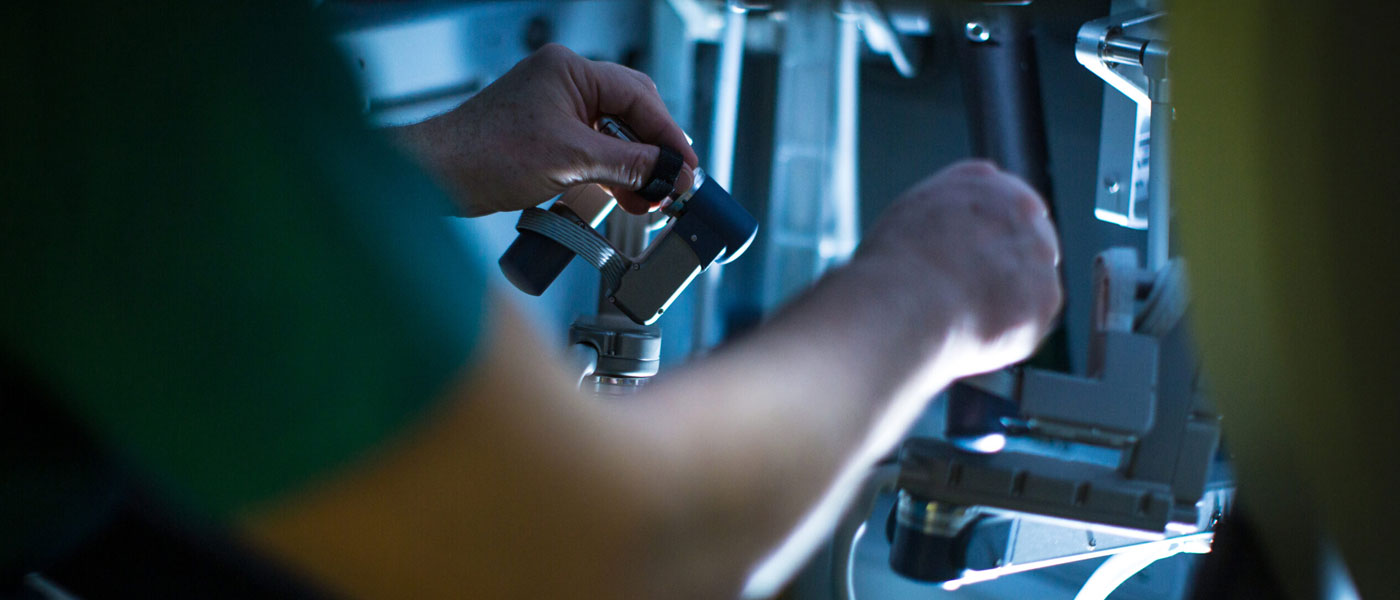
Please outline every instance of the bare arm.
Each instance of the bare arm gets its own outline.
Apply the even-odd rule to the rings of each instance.
[[[758,331],[662,381],[635,402],[612,404],[581,397],[506,302],[496,302],[484,361],[462,376],[429,423],[388,447],[379,458],[270,511],[247,515],[246,530],[256,543],[349,595],[366,598],[415,596],[538,597],[564,593],[580,597],[721,597],[735,594],[749,570],[823,497],[844,474],[856,473],[889,448],[931,395],[953,378],[1000,366],[1028,355],[1059,305],[1055,243],[1038,198],[1021,183],[984,163],[966,163],[927,180],[896,204],[852,262],[829,275]]]

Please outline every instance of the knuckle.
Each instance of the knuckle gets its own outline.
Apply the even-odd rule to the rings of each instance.
[[[632,190],[641,189],[647,182],[647,178],[654,160],[650,152],[642,150],[632,153],[624,166],[623,177]]]
[[[996,164],[990,160],[986,159],[967,159],[954,164],[951,168],[952,171],[970,175],[985,176],[989,176],[998,173],[998,168]]]
[[[1015,198],[1016,205],[1021,212],[1028,216],[1038,216],[1047,211],[1046,205],[1039,195],[1032,190],[1028,189],[1021,189],[1016,193]]]
[[[654,81],[649,75],[644,72],[634,69],[629,68],[628,70],[632,72],[637,79],[653,90],[657,89],[656,83]]]
[[[578,55],[566,47],[557,43],[548,43],[537,50],[534,55],[539,61],[545,64],[566,64]]]
[[[1059,246],[1053,238],[1042,238],[1040,247],[1041,253],[1041,258],[1053,264],[1057,262],[1059,257],[1060,251]]]

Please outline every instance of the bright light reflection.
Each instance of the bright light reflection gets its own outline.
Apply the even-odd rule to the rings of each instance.
[[[981,436],[974,438],[958,438],[950,441],[958,447],[968,451],[987,454],[999,452],[1004,449],[1007,443],[1007,439],[1005,435],[1000,433],[994,433]]]

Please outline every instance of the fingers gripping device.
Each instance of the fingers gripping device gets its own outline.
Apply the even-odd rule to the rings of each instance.
[[[679,154],[662,146],[661,155],[649,181],[638,193],[649,202],[663,201],[661,210],[670,220],[638,258],[624,255],[596,230],[617,203],[597,186],[578,186],[562,196],[548,209],[532,208],[524,210],[516,226],[520,234],[498,261],[507,280],[530,295],[541,295],[576,255],[601,271],[605,297],[631,320],[644,325],[653,324],[696,276],[712,264],[730,262],[745,251],[757,233],[758,222],[719,185],[696,168],[693,182],[685,191],[674,188],[683,163]],[[636,143],[637,137],[618,119],[603,117],[598,126],[602,132]]]

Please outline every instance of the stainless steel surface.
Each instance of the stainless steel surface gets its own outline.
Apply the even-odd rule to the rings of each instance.
[[[616,315],[604,316],[580,316],[570,327],[568,343],[575,349],[584,348],[590,351],[592,355],[576,356],[576,360],[589,359],[590,363],[585,374],[616,377],[650,377],[658,372],[661,346],[661,333],[659,328],[638,325],[630,320]]]
[[[1103,40],[1100,49],[1100,58],[1106,62],[1142,66],[1143,52],[1149,40],[1118,34],[1110,33]]]

